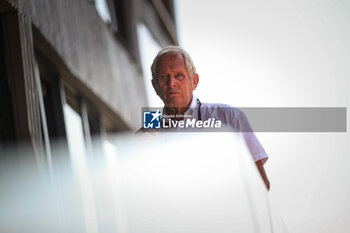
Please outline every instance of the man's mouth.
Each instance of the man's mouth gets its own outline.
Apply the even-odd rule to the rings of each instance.
[[[167,96],[176,95],[176,94],[180,94],[180,92],[178,91],[168,91],[167,94]]]

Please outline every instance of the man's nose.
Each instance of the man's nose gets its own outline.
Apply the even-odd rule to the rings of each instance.
[[[170,75],[168,79],[168,86],[173,87],[175,87],[177,85],[177,81],[173,75]]]

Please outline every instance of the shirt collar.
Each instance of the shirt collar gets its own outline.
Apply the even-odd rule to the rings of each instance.
[[[198,103],[197,99],[193,94],[192,98],[191,103],[189,107],[185,112],[184,114],[185,116],[189,116],[189,114],[192,118],[195,117],[195,112],[197,111],[195,111],[198,106],[197,107]]]

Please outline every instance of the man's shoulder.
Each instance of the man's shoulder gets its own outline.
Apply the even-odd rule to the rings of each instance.
[[[250,126],[249,122],[244,112],[238,108],[228,104],[216,103],[204,103],[202,104],[203,108],[201,108],[203,111],[204,119],[210,118],[214,118],[222,121],[222,123],[230,126],[236,130],[238,131],[247,132],[251,132],[252,130]]]
[[[217,111],[225,113],[233,113],[234,115],[238,115],[242,113],[242,111],[238,108],[228,104],[220,103],[208,103],[204,102],[203,104],[202,102],[202,107],[206,109],[207,111],[212,112],[217,112]]]

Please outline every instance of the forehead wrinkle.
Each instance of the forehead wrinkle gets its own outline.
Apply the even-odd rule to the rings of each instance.
[[[163,65],[160,69],[159,67],[159,73],[175,72],[177,72],[182,71],[181,67],[177,64],[173,64],[169,65],[165,65],[167,66]]]

